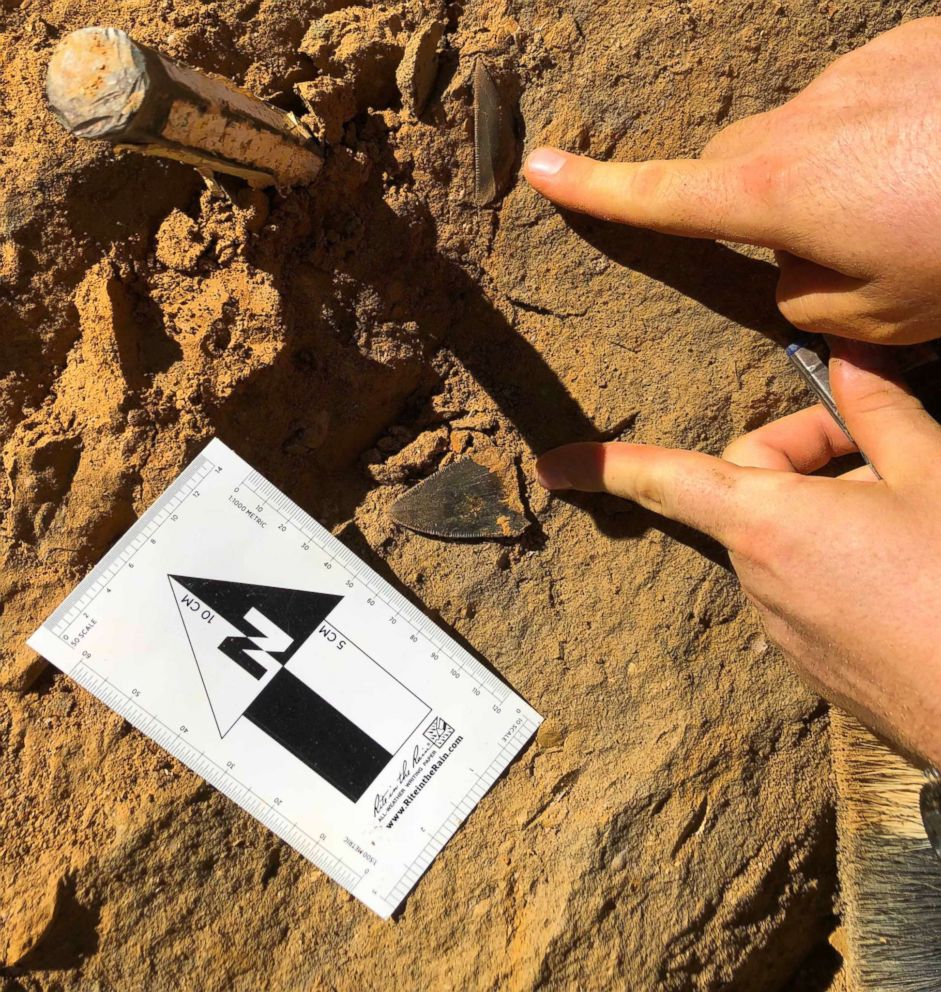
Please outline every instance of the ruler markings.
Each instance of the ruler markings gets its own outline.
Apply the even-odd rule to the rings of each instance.
[[[77,616],[81,614],[106,585],[100,585],[96,592],[93,588],[97,582],[105,577],[112,580],[133,556],[128,554],[128,544],[118,549],[114,549],[100,561],[48,619],[45,625],[51,628],[55,636],[62,638]],[[193,462],[185,487],[187,496],[193,492],[197,484],[207,477],[215,466],[207,457],[201,456]],[[135,541],[140,533],[136,528],[148,527],[162,507],[170,492],[177,484],[178,479],[140,518],[136,526]]]
[[[520,724],[495,757],[455,806],[456,811],[448,814],[434,833],[426,845],[409,865],[385,898],[389,905],[396,906],[408,892],[421,874],[431,863],[454,832],[493,784],[500,773],[508,764],[509,756],[515,755],[521,746],[535,731],[536,725],[524,718]]]
[[[309,860],[340,884],[347,886],[358,884],[362,875],[313,838],[290,821],[226,770],[189,745],[161,720],[112,684],[84,662],[78,662],[71,674],[72,678],[138,730],[152,739],[197,774],[257,819],[262,819],[269,828],[291,846],[297,847]],[[300,841],[290,836],[292,832],[301,834]]]

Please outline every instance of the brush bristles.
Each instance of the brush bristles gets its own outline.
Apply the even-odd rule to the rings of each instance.
[[[922,771],[911,764],[883,743],[855,719],[833,708],[831,712],[831,749],[838,785],[846,787],[840,789],[841,812],[847,820],[847,825],[851,830],[868,829],[927,842],[920,815],[919,796],[925,777]]]
[[[856,721],[833,708],[831,712],[831,740],[838,793],[839,860],[848,951],[847,966],[850,992],[939,992],[941,988],[941,864],[925,836],[919,808],[919,792],[925,780],[922,773],[873,736]]]

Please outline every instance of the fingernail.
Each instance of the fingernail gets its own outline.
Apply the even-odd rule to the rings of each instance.
[[[552,148],[538,148],[527,157],[524,168],[525,173],[534,177],[551,177],[558,173],[565,163],[566,156]]]
[[[537,463],[536,468],[537,480],[543,487],[550,490],[570,488],[570,482],[563,472],[557,468],[554,468]]]
[[[831,354],[831,361],[846,363],[871,372],[893,372],[897,366],[897,353],[892,347],[851,339],[828,337]]]

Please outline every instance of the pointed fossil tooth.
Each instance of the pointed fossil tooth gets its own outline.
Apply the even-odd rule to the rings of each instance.
[[[502,196],[508,188],[516,155],[516,140],[512,109],[501,95],[482,59],[478,58],[475,63],[473,77],[475,173],[475,201],[480,206],[491,204]]]
[[[529,526],[520,497],[515,464],[510,457],[493,449],[471,455],[447,466],[414,487],[391,507],[391,517],[400,525],[423,534],[437,537],[475,539],[516,537]]]

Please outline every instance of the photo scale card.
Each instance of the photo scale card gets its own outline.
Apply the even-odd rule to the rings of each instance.
[[[211,442],[30,638],[30,646],[263,823],[382,917],[390,915],[483,795],[535,732],[542,719],[531,707],[341,543],[218,440]]]

